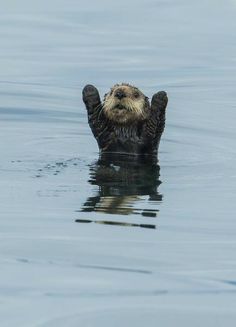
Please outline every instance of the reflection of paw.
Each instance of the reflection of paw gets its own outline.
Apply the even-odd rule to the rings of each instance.
[[[158,108],[165,109],[166,106],[168,101],[167,93],[164,91],[161,91],[157,92],[157,93],[153,95],[151,103],[151,107],[154,109],[160,109]]]

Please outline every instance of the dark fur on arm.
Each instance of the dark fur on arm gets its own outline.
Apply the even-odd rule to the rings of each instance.
[[[85,104],[88,114],[88,119],[89,125],[98,143],[99,147],[101,150],[105,150],[108,145],[113,134],[112,133],[111,126],[110,128],[108,123],[107,125],[107,121],[106,117],[104,117],[102,105],[99,94],[98,90],[92,85],[86,85],[83,90],[82,95],[83,93],[83,100]]]
[[[102,106],[99,93],[97,89],[92,85],[86,85],[84,88],[82,93],[84,102],[87,110],[88,116],[88,121],[91,129],[95,137],[97,138],[99,125],[99,115],[101,111],[102,107]]]
[[[151,112],[149,117],[145,125],[145,136],[152,144],[153,149],[157,149],[158,145],[159,145],[160,139],[165,127],[165,122],[166,110],[165,110],[168,102],[168,98],[166,93],[165,91],[161,91],[153,95],[151,103]]]

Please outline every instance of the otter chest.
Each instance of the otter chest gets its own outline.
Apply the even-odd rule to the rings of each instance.
[[[143,144],[140,135],[140,131],[136,126],[134,127],[126,127],[120,126],[122,127],[116,127],[113,134],[112,138],[110,141],[109,148],[108,146],[107,151],[113,152],[128,153],[141,153],[143,148]]]

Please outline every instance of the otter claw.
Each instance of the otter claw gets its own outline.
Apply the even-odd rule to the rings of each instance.
[[[168,100],[167,93],[164,91],[161,91],[157,92],[157,93],[153,95],[151,103],[151,107],[156,110],[157,109],[165,109],[165,108],[167,105]]]
[[[167,93],[164,91],[160,91],[156,93],[153,95],[153,96],[152,100],[156,100],[154,101],[159,100],[166,101],[167,99]]]
[[[86,107],[89,112],[90,115],[94,109],[97,108],[100,103],[101,103],[99,93],[97,89],[92,85],[86,85],[83,90],[82,92],[83,98],[84,104],[85,102]]]
[[[90,97],[90,96],[99,95],[98,90],[92,85],[86,85],[84,88],[82,94],[83,92],[83,98]]]

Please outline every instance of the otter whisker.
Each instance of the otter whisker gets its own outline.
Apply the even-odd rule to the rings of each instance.
[[[99,121],[100,117],[104,110],[104,106],[101,105],[101,107],[100,111],[98,115],[98,119]]]
[[[92,115],[97,115],[97,112],[102,105],[100,102],[94,109],[94,111]],[[100,113],[99,112],[99,114],[100,114]]]
[[[97,111],[102,104],[100,103],[95,107],[94,107],[93,111],[94,109],[94,112],[98,112]]]

